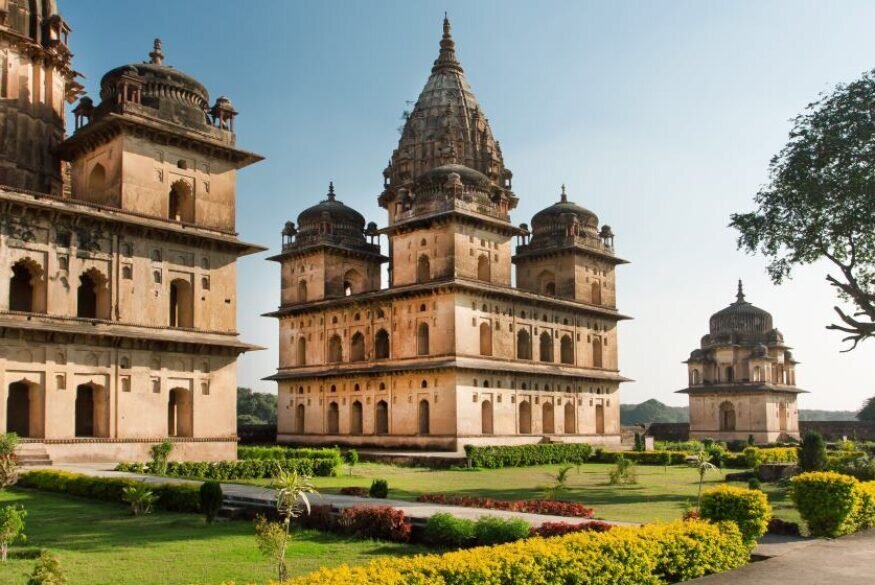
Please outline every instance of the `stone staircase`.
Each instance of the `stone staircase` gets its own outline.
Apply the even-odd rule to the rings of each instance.
[[[15,451],[16,459],[19,465],[24,467],[31,466],[52,466],[52,461],[43,443],[33,442],[23,442],[18,445]]]

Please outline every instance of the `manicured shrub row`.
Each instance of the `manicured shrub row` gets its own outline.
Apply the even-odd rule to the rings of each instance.
[[[311,506],[310,513],[301,516],[295,520],[302,528],[333,532],[355,537],[394,541],[395,542],[409,542],[411,534],[411,526],[406,522],[403,511],[387,506],[355,506],[344,509],[339,515],[334,513],[332,506],[328,505]]]
[[[572,533],[589,531],[600,532],[605,532],[613,528],[613,525],[606,522],[598,521],[589,521],[576,524],[568,522],[549,522],[543,523],[538,527],[533,527],[530,532],[531,537],[548,537],[561,536]]]
[[[470,496],[455,496],[440,494],[424,494],[417,497],[417,501],[421,502],[479,508],[549,515],[587,518],[591,518],[594,514],[594,510],[579,503],[544,500],[499,500],[491,498]]]
[[[798,459],[798,449],[795,447],[780,447],[760,448],[751,446],[744,449],[741,454],[726,455],[725,462],[726,467],[741,468],[758,468],[761,464],[776,463],[796,463]]]
[[[679,582],[739,567],[747,563],[749,552],[735,523],[715,524],[700,521],[680,522],[666,524],[654,524],[641,527],[618,527],[604,533],[582,532],[548,539],[532,538],[493,547],[482,547],[443,554],[377,560],[362,566],[323,569],[310,575],[286,581],[286,585],[406,585],[427,583],[431,585],[498,585],[522,583],[529,585],[552,585],[558,583],[613,585],[627,584],[648,585]]]
[[[176,477],[188,477],[214,480],[255,479],[275,477],[280,468],[290,471],[295,471],[301,475],[325,477],[336,475],[339,463],[332,459],[308,459],[253,459],[237,461],[209,462],[168,462],[165,475]],[[156,474],[153,464],[131,463],[122,463],[116,466],[115,471]]]
[[[791,479],[791,498],[814,536],[836,537],[875,526],[875,482],[862,483],[852,477],[832,472],[811,472],[798,475]]]
[[[731,521],[737,524],[746,543],[752,548],[765,533],[772,516],[772,510],[768,502],[767,496],[761,491],[752,489],[747,489],[725,485],[722,485],[705,491],[702,495],[699,510],[700,517],[714,522]]]
[[[656,451],[638,452],[630,451],[626,452],[610,451],[605,451],[597,449],[590,460],[591,462],[604,463],[615,463],[619,456],[623,456],[625,459],[637,464],[646,465],[680,465],[685,463],[690,454],[685,452],[673,451]]]
[[[854,454],[844,454],[837,456],[830,455],[827,459],[827,471],[832,471],[846,475],[852,476],[861,481],[871,481],[875,480],[875,457],[864,455],[858,455]]]
[[[592,454],[592,447],[587,444],[558,444],[548,444],[482,447],[466,445],[465,450],[469,465],[473,467],[492,468],[517,467],[559,463],[573,463],[578,464],[586,462]]]
[[[369,488],[352,486],[349,486],[340,488],[339,493],[342,495],[354,496],[359,497],[369,497]]]
[[[452,548],[464,548],[474,546],[487,546],[512,542],[529,537],[531,531],[529,524],[520,519],[507,519],[485,516],[475,521],[470,519],[458,518],[446,513],[438,513],[428,519],[424,532],[424,541],[434,546]]]
[[[93,477],[69,472],[48,470],[29,471],[20,478],[18,486],[113,502],[122,502],[123,488],[140,485],[141,481],[124,478]],[[150,483],[147,488],[157,496],[156,507],[173,512],[199,513],[201,509],[200,496],[200,486],[195,484],[155,484]]]
[[[341,465],[342,459],[340,450],[335,448],[293,448],[278,446],[261,447],[255,446],[238,446],[238,459],[243,460],[257,459],[258,460],[286,460],[291,459],[295,460],[304,459],[327,459],[334,460],[337,466]]]

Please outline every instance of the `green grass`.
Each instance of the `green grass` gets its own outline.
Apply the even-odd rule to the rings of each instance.
[[[338,477],[314,478],[315,484],[322,493],[337,493],[342,486],[369,486],[374,478],[387,479],[390,487],[389,499],[413,500],[422,493],[436,493],[491,497],[499,499],[535,499],[543,497],[543,486],[551,484],[561,465],[555,465],[487,470],[433,470],[376,464],[360,464],[354,467],[352,477],[348,477],[348,468],[344,465]],[[560,499],[579,502],[595,508],[596,517],[616,521],[649,522],[679,519],[688,504],[695,504],[698,485],[698,475],[695,469],[687,467],[636,466],[638,484],[620,487],[608,485],[608,475],[614,465],[593,463],[580,466],[569,473],[568,492]],[[798,515],[782,489],[770,484],[762,484],[778,516],[786,520],[799,521]],[[705,490],[724,481],[725,471],[709,471],[705,479]],[[244,483],[268,485],[271,480],[252,480]]]
[[[274,576],[271,565],[257,550],[252,523],[243,521],[221,522],[208,526],[200,515],[159,513],[134,519],[124,506],[58,495],[16,489],[0,492],[0,505],[13,503],[24,505],[28,512],[26,523],[27,543],[11,548],[12,555],[21,550],[49,549],[58,555],[71,585],[164,585],[215,584],[236,579],[238,584],[264,583]],[[296,533],[288,551],[288,564],[292,575],[306,574],[323,566],[335,566],[343,563],[360,564],[379,556],[412,554],[425,551],[417,547],[382,542],[349,540],[335,535],[311,531]],[[0,585],[19,585],[27,582],[24,574],[33,571],[34,560],[12,559],[0,565]]]

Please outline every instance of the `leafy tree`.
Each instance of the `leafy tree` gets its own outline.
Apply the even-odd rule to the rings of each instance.
[[[238,425],[261,424],[276,424],[277,420],[277,395],[259,392],[255,392],[248,388],[241,387],[237,389],[237,407]]]
[[[875,397],[871,397],[865,401],[864,405],[860,412],[857,415],[858,420],[863,421],[875,421]]]
[[[57,557],[49,551],[43,550],[38,559],[36,565],[27,582],[26,585],[67,585],[68,581],[62,571],[60,563]]]
[[[815,431],[808,431],[803,438],[801,446],[799,449],[799,459],[798,463],[801,470],[805,472],[812,471],[820,471],[825,469],[827,464],[827,455],[826,446],[821,435]]]
[[[14,454],[19,442],[19,436],[15,433],[7,433],[0,436],[0,490],[13,485],[18,481],[19,473],[18,465]]]
[[[9,505],[0,507],[0,561],[5,562],[7,559],[9,546],[19,540],[25,540],[25,536],[23,533],[25,525],[24,520],[27,514],[26,510],[22,506]]]
[[[756,212],[733,214],[730,225],[739,231],[738,247],[754,254],[758,249],[770,260],[767,271],[777,285],[790,276],[793,267],[828,259],[839,272],[827,275],[826,280],[836,288],[840,299],[854,306],[850,312],[835,306],[840,321],[827,327],[847,334],[844,340],[853,344],[844,351],[855,349],[859,342],[875,335],[875,164],[875,70],[848,84],[837,86],[832,93],[822,95],[795,119],[787,144],[770,162],[770,183],[755,196]]]

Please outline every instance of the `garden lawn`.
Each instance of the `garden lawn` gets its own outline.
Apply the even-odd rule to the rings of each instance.
[[[495,469],[432,470],[377,464],[359,464],[354,467],[352,478],[348,474],[348,466],[342,466],[338,477],[313,478],[313,482],[322,493],[336,493],[344,486],[369,487],[373,479],[387,479],[390,488],[389,499],[413,500],[423,493],[493,497],[499,499],[543,499],[543,487],[551,484],[561,465]],[[567,493],[558,499],[577,502],[595,508],[596,517],[616,521],[647,522],[674,520],[680,518],[687,506],[695,504],[698,487],[698,471],[689,467],[635,466],[638,485],[610,486],[607,478],[614,464],[587,463],[570,471]],[[763,488],[776,508],[776,516],[789,521],[799,521],[799,517],[782,488],[764,483]],[[708,471],[705,480],[705,489],[723,483],[725,471]],[[240,483],[269,485],[271,480],[251,480]]]
[[[23,550],[48,549],[57,554],[71,585],[216,585],[224,581],[236,580],[238,584],[264,583],[274,576],[270,562],[257,551],[252,523],[243,521],[221,522],[208,526],[201,515],[161,513],[135,518],[121,505],[20,489],[0,491],[0,505],[15,503],[25,506],[28,512],[26,523],[27,543],[10,548],[12,558]],[[372,541],[356,541],[321,532],[307,531],[295,534],[287,553],[290,574],[294,576],[306,574],[325,566],[335,566],[343,563],[360,564],[379,556],[411,554],[424,551],[419,547]],[[34,560],[13,558],[0,566],[0,585],[23,585],[35,564]]]

